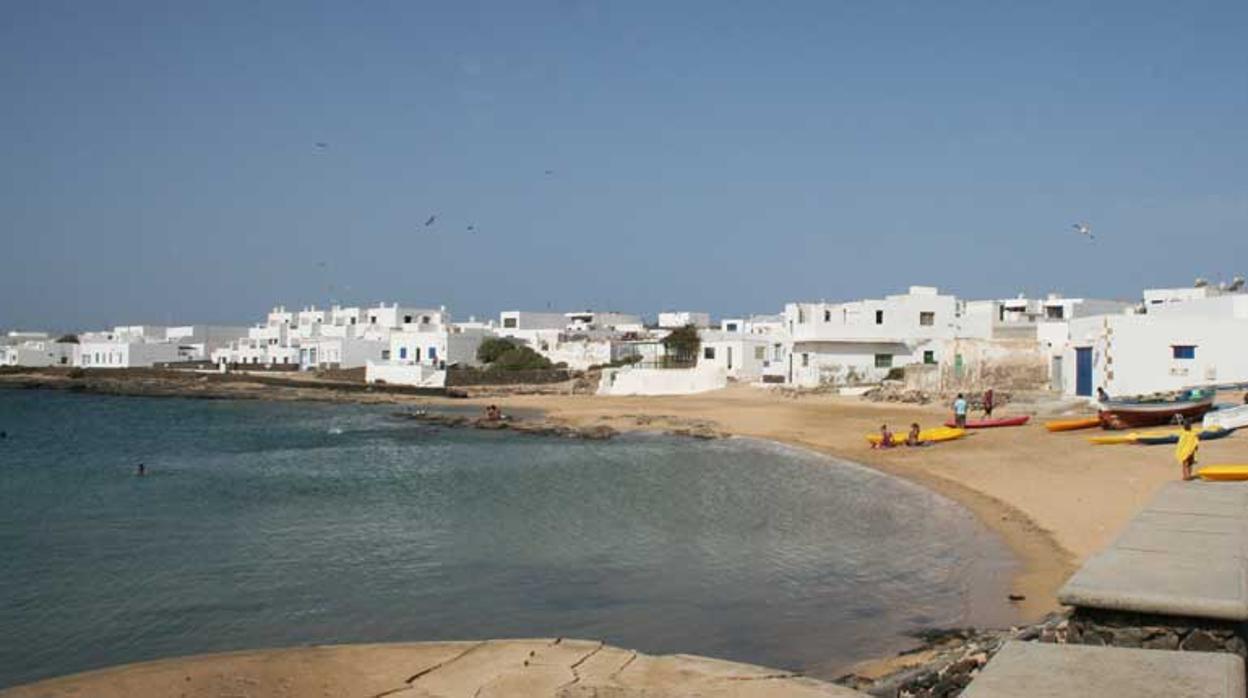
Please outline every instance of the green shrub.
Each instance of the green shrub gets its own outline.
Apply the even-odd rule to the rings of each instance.
[[[488,366],[492,370],[515,371],[551,369],[553,364],[548,359],[527,346],[514,346],[496,357]]]
[[[476,354],[478,361],[487,364],[493,363],[502,355],[516,348],[517,344],[509,339],[499,338],[487,338],[479,346]]]

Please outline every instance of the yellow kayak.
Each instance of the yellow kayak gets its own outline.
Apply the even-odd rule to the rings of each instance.
[[[921,430],[919,435],[920,441],[930,443],[948,441],[964,437],[967,432],[963,429],[944,427],[937,427]],[[899,446],[905,446],[906,433],[894,434],[894,445]],[[882,439],[880,434],[876,433],[867,435],[867,441],[873,445],[878,445]]]
[[[1197,469],[1197,474],[1202,480],[1211,481],[1237,481],[1248,480],[1248,464],[1221,464],[1202,467]]]
[[[1046,429],[1051,432],[1056,432],[1076,430],[1096,427],[1100,425],[1100,418],[1097,416],[1090,417],[1051,421],[1045,424]]]

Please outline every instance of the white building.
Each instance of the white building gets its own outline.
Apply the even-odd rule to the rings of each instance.
[[[75,365],[75,355],[78,347],[76,343],[67,342],[61,343],[42,334],[42,338],[25,340],[0,345],[0,366],[19,366],[32,367],[65,366]],[[8,339],[14,339],[12,333]]]
[[[366,366],[366,381],[439,388],[445,384],[447,366],[478,366],[477,351],[483,341],[494,334],[489,328],[464,327],[453,324],[415,326],[411,329],[396,330],[392,333],[383,360],[369,361]]]
[[[174,327],[134,325],[114,327],[111,331],[81,333],[78,337],[79,345],[75,355],[75,365],[86,368],[127,368],[150,367],[158,363],[171,363],[208,360],[214,352],[229,345],[247,334],[247,328],[226,326],[194,325]]]
[[[1113,396],[1125,396],[1219,384],[1248,382],[1248,294],[1224,294],[1218,293],[1153,303],[1146,300],[1147,313],[1108,315],[1073,320],[1070,325],[1069,342],[1061,358],[1062,366],[1072,368],[1061,373],[1063,393],[1091,397],[1099,386]],[[1152,299],[1168,297],[1163,295],[1145,296]]]
[[[699,329],[711,328],[711,319],[709,313],[686,311],[665,311],[658,314],[658,327],[664,329],[675,329],[687,326],[692,326]]]
[[[884,298],[844,303],[788,303],[785,308],[786,330],[792,346],[785,357],[787,382],[804,387],[811,387],[828,384],[854,384],[876,382],[885,378],[892,369],[915,363],[937,363],[940,359],[939,341],[954,338],[958,327],[958,302],[953,296],[940,294],[936,288],[915,286],[907,293]]]
[[[587,310],[586,311],[565,313],[566,322],[565,329],[570,332],[581,332],[593,330],[613,330],[621,332],[643,332],[645,328],[641,318],[635,315],[611,312],[599,312]]]
[[[785,369],[783,343],[774,343],[768,336],[738,332],[726,332],[714,330],[704,330],[699,333],[701,341],[697,367],[714,367],[722,370],[728,378],[739,381],[748,382],[760,381],[768,370],[774,365],[780,370]]]

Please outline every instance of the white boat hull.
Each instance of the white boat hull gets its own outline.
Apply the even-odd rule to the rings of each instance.
[[[1238,407],[1222,409],[1207,413],[1203,419],[1203,429],[1218,428],[1234,429],[1248,426],[1248,405]]]

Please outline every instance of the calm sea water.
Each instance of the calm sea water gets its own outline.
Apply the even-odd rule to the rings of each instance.
[[[900,647],[902,633],[924,627],[967,623],[972,594],[1003,595],[1011,563],[1003,547],[961,508],[913,485],[810,453],[750,440],[699,441],[649,436],[586,442],[427,427],[392,419],[386,407],[130,398],[0,390],[0,533],[0,687],[111,664],[191,653],[311,643],[557,636],[592,638],[653,652],[689,652],[820,673]],[[139,461],[150,469],[144,479],[133,476]]]

